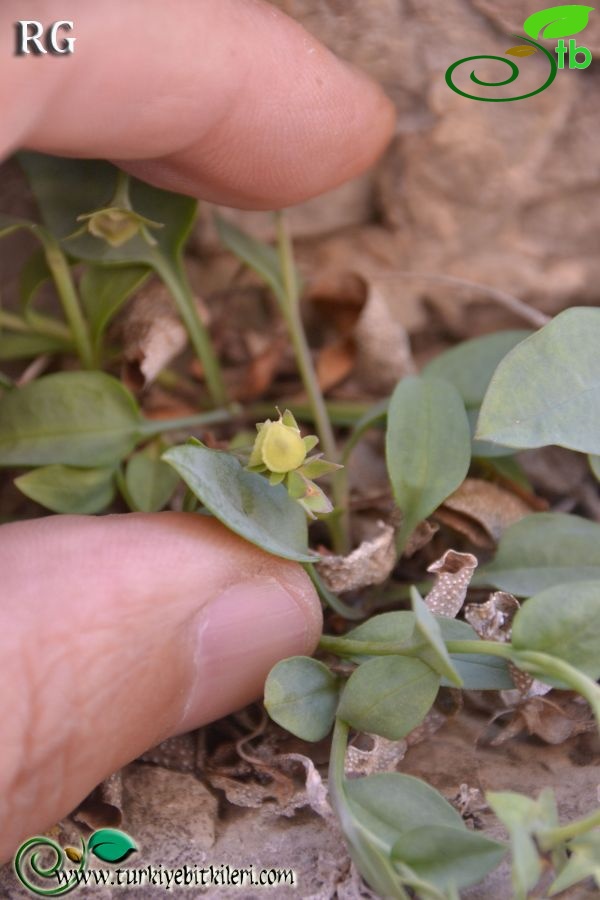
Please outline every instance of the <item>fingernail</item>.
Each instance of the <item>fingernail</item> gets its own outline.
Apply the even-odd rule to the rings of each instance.
[[[298,594],[294,583],[289,590],[274,578],[260,578],[228,587],[204,608],[195,622],[194,682],[184,713],[184,729],[192,728],[243,707],[260,696],[270,668],[279,660],[288,656],[303,654],[312,651],[314,628],[306,605]]]

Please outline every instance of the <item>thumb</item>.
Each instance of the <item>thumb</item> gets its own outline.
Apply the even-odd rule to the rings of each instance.
[[[92,517],[60,516],[0,527],[0,566],[5,601],[0,609],[0,651],[5,675],[0,683],[0,714],[3,725],[0,772],[0,860],[9,857],[23,838],[51,825],[67,813],[103,778],[168,736],[188,730],[243,706],[260,695],[269,668],[282,657],[312,652],[320,635],[321,609],[309,579],[298,565],[272,557],[238,538],[214,520],[189,513]]]

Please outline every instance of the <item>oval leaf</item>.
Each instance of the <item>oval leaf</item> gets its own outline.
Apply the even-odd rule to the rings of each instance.
[[[586,308],[573,308],[565,311],[509,352],[496,370],[483,403],[476,433],[477,438],[518,448],[530,448],[553,444],[588,453],[600,453],[600,357],[597,350],[600,345],[600,309]]]
[[[130,457],[125,472],[125,481],[129,500],[133,510],[144,512],[154,512],[162,510],[166,505],[171,497],[179,481],[178,473],[170,466],[159,458],[156,445],[152,445]]]
[[[137,846],[133,840],[128,834],[116,829],[105,828],[96,831],[91,835],[88,841],[88,850],[91,852],[99,859],[106,862],[117,863],[126,859],[129,855],[138,850]]]
[[[337,713],[339,717],[353,727],[361,731],[380,735],[390,740],[400,740],[422,721],[434,702],[439,686],[440,676],[421,660],[408,657],[388,656],[368,660],[355,670],[345,686]]]
[[[101,372],[68,372],[44,376],[19,389],[8,392],[0,400],[0,465],[7,466],[59,464],[92,468],[114,464],[132,450],[138,436],[142,418],[134,398],[118,380]]]
[[[565,661],[594,679],[600,678],[600,580],[578,582],[568,585],[552,587],[530,598],[516,614],[512,629],[512,644],[514,649],[538,651],[549,654]]]
[[[49,465],[34,470],[15,479],[15,484],[23,494],[56,513],[93,514],[103,511],[112,502],[115,493],[114,478],[115,472],[113,467],[87,469],[58,465]]]
[[[236,458],[225,452],[210,450],[197,442],[169,449],[162,458],[176,470],[191,490],[210,512],[231,530],[270,553],[285,558],[303,562],[314,562],[319,557],[308,549],[307,525],[305,513],[297,502],[290,498],[283,485],[271,486],[263,476],[244,470]]]
[[[523,26],[526,34],[535,39],[539,37],[551,39],[573,35],[582,31],[588,25],[589,13],[595,8],[574,4],[555,6],[541,10],[533,14],[526,19]]]
[[[453,384],[459,392],[467,408],[480,407],[492,377],[496,368],[509,351],[531,334],[531,330],[506,330],[478,337],[462,342],[437,356],[423,368],[422,375],[435,377]]]
[[[126,265],[117,267],[91,266],[83,273],[80,284],[81,299],[87,316],[93,341],[97,345],[108,324],[131,294],[138,290],[147,278],[150,271],[148,267],[139,265]]]
[[[518,45],[505,51],[505,55],[512,55],[518,57],[524,57],[529,56],[537,52],[536,48],[530,45]]]
[[[459,828],[433,823],[406,831],[392,847],[392,857],[394,861],[407,865],[420,877],[442,889],[451,885],[458,889],[470,886],[484,878],[486,874],[496,867],[506,854],[507,848],[501,843],[465,828]]]
[[[157,252],[138,234],[117,248],[90,234],[70,237],[79,228],[78,216],[106,206],[113,196],[117,181],[117,169],[110,163],[99,160],[68,159],[32,152],[22,152],[17,157],[32,187],[43,220],[53,234],[63,241],[65,250],[73,257],[84,260],[107,263],[124,262],[144,263],[154,267]],[[194,220],[197,204],[194,199],[162,190],[132,178],[130,184],[131,203],[136,212],[165,226],[153,231],[153,237],[164,254],[171,258],[177,256],[191,229]]]
[[[273,720],[299,738],[309,741],[320,741],[331,731],[338,701],[339,681],[324,664],[308,657],[299,656],[280,661],[270,672],[266,682],[264,700],[266,709]]]
[[[577,516],[558,513],[537,513],[525,517],[504,531],[495,557],[491,563],[476,572],[472,581],[473,586],[491,585],[519,596],[529,596],[552,586],[585,580],[600,579],[600,525]]]
[[[437,378],[412,376],[401,380],[390,399],[386,437],[386,454],[387,466],[395,498],[403,514],[403,518],[398,540],[401,547],[418,522],[430,515],[463,481],[467,473],[471,455],[471,439],[469,426],[463,402],[455,387]]]
[[[375,838],[385,852],[389,853],[393,845],[403,833],[422,826],[445,825],[451,828],[464,829],[464,823],[459,813],[436,791],[426,783],[415,777],[398,773],[381,773],[345,781],[345,792],[349,803],[356,817]]]

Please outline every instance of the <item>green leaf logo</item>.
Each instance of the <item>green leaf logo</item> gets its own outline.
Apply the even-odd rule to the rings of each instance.
[[[117,863],[121,862],[138,849],[131,837],[122,831],[115,829],[106,828],[95,831],[91,836],[88,842],[88,849],[99,859],[106,862]]]
[[[570,4],[551,7],[534,13],[526,19],[523,26],[526,33],[535,40],[539,37],[548,39],[559,38],[576,34],[584,30],[588,23],[589,13],[595,8],[576,4]]]
[[[529,45],[519,45],[509,49],[504,53],[507,55],[511,55],[519,57],[525,57],[533,54],[537,52],[536,48]]]

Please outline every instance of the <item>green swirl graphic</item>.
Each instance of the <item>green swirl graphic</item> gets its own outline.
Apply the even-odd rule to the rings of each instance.
[[[79,883],[75,874],[66,883],[47,888],[41,887],[29,880],[31,875],[25,870],[29,869],[39,878],[43,879],[54,878],[58,872],[63,870],[65,859],[64,849],[55,841],[45,836],[34,836],[21,845],[15,857],[14,864],[15,873],[23,885],[32,892],[41,896],[55,896],[65,894],[77,887]],[[39,851],[44,848],[50,848],[56,857],[53,863],[44,868],[39,859]],[[78,871],[84,871],[86,863],[86,847],[82,839],[82,853]],[[32,853],[29,859],[27,857],[28,853]]]
[[[512,83],[518,78],[519,72],[518,66],[512,61],[500,56],[488,55],[480,55],[467,57],[459,60],[450,65],[445,74],[446,83],[456,93],[466,98],[484,102],[510,102],[525,99],[540,93],[550,86],[556,76],[558,68],[557,63],[552,53],[540,44],[528,38],[517,35],[512,35],[520,40],[524,40],[545,54],[550,64],[550,73],[544,84],[534,91],[514,97],[503,97],[497,98],[476,96],[465,92],[459,88],[453,83],[452,78],[455,69],[463,63],[484,59],[497,60],[509,66],[511,73],[509,77],[502,81],[492,82],[483,81],[477,77],[474,70],[470,73],[470,78],[475,84],[485,87],[497,87]]]

